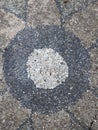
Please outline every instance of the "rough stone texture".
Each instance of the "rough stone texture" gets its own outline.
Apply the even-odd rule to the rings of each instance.
[[[69,114],[62,110],[62,111],[57,112],[59,113],[47,115],[39,114],[34,114],[32,117],[32,118],[34,122],[34,127],[35,129],[33,130],[70,130],[70,118]]]
[[[95,0],[61,0],[65,5],[65,9],[64,9],[66,14],[64,15],[69,15],[70,13],[70,15],[80,11],[81,10],[85,10],[83,9],[87,8],[87,6],[91,5],[97,1]]]
[[[10,91],[15,98],[20,101],[22,105],[32,109],[33,111],[45,113],[54,112],[54,113],[62,109],[62,108],[65,109],[69,104],[73,104],[78,100],[76,99],[81,98],[82,93],[86,91],[89,87],[89,81],[88,79],[90,67],[90,58],[88,53],[86,49],[81,45],[81,41],[71,33],[57,26],[42,26],[44,27],[39,27],[35,29],[30,28],[26,28],[17,34],[15,38],[11,41],[9,45],[6,49],[3,56],[4,60],[4,70],[6,81],[10,89]],[[28,57],[34,50],[35,49],[40,49],[42,48],[51,48],[62,56],[63,60],[67,63],[69,71],[69,75],[64,82],[63,82],[51,90],[37,88],[33,81],[34,80],[29,79],[26,71],[27,67],[26,62],[27,64]]]
[[[6,87],[6,85],[3,72],[3,65],[2,52],[0,52],[0,91],[4,90]]]
[[[25,1],[27,0],[0,0],[0,4],[1,8],[5,9],[7,11],[14,14],[18,17],[23,19],[23,20],[27,19],[25,17],[25,12],[26,12],[25,8],[25,4],[26,2]]]
[[[19,103],[20,102],[18,102],[14,99],[13,98],[9,93],[7,93],[3,96],[0,96],[0,130],[16,130],[20,124],[22,122],[28,118],[30,113],[30,111],[26,109],[21,107]]]
[[[3,77],[3,62],[2,57],[2,53],[0,53],[0,79],[4,78]]]
[[[24,22],[23,22],[14,15],[10,13],[5,12],[3,9],[0,9],[0,19],[1,17],[0,22],[0,91],[4,89],[5,89],[6,85],[3,72],[3,61],[2,57],[4,50],[7,46],[9,42],[17,33],[19,31],[24,28],[24,24],[25,26]]]
[[[98,128],[98,123],[97,125],[98,119],[98,98],[97,98],[89,91],[83,94],[85,95],[83,95],[82,99],[79,99],[79,100],[76,104],[72,109],[72,110],[74,113],[78,120],[80,120],[80,122],[84,122],[84,123],[88,128],[93,127],[93,124],[95,128]],[[98,129],[93,129],[96,130]]]
[[[30,26],[35,27],[39,25],[60,25],[60,17],[59,12],[54,1],[55,0],[39,0],[41,1],[37,0],[29,0],[28,3],[28,20],[27,20],[29,25],[32,25]]]
[[[63,82],[65,82],[65,81],[68,76],[68,68],[67,64],[64,60],[59,54],[60,53],[55,52],[53,49],[49,48],[50,49],[44,48],[42,49],[35,49],[34,52],[31,53],[28,58],[27,64],[27,68],[28,78],[32,78],[30,79],[33,80],[36,85],[37,88],[49,89],[53,89],[54,88]]]
[[[17,33],[19,31],[23,29],[25,25],[24,22],[23,22],[18,18],[14,15],[10,13],[6,13],[2,8],[0,11],[0,18],[1,16],[0,23],[0,48],[3,49],[7,46],[9,42]]]
[[[92,66],[91,70],[90,83],[92,87],[97,87],[98,89],[98,48],[94,48],[96,49],[92,49],[90,52],[90,54]]]
[[[97,37],[98,37],[98,2],[96,2],[96,4],[88,6],[86,9],[81,11],[82,12],[77,13],[74,15],[73,16],[68,23],[65,24],[65,28],[66,26],[69,30],[73,31],[73,33],[81,39],[84,43],[83,43],[86,47],[87,48],[91,46],[93,42],[94,43],[95,42]]]
[[[26,12],[24,4],[25,0],[0,0],[0,8],[5,8],[6,12],[2,9],[0,9],[0,130],[17,130],[18,126],[19,126],[29,117],[30,111],[26,109],[21,107],[19,102],[10,95],[5,89],[7,87],[4,78],[3,72],[2,70],[3,66],[3,62],[2,55],[4,52],[4,50],[7,46],[11,39],[15,36],[17,32],[24,28],[24,23],[20,19],[15,16],[17,16],[25,20],[26,22]],[[98,128],[98,98],[95,96],[98,96],[98,70],[98,49],[96,48],[92,48],[94,49],[89,50],[89,55],[90,53],[92,67],[90,73],[91,71],[90,80],[90,85],[93,90],[96,91],[96,95],[95,95],[90,92],[89,91],[84,94],[83,93],[82,99],[78,100],[78,102],[72,106],[71,105],[71,110],[75,116],[81,123],[80,125],[73,118],[73,124],[72,121],[72,116],[63,111],[61,111],[57,113],[49,115],[34,113],[32,118],[34,121],[34,126],[35,130],[97,130]],[[81,39],[85,47],[88,48],[94,43],[98,37],[98,4],[97,0],[62,0],[61,3],[64,10],[63,14],[66,19],[65,20],[65,25],[66,29],[72,31],[75,35]],[[39,25],[60,25],[60,17],[59,12],[54,1],[48,0],[40,0],[42,1],[34,0],[29,0],[28,3],[29,4],[28,9],[28,25],[34,27],[34,28],[38,26]],[[28,122],[20,129],[18,130],[32,130],[32,126],[30,129],[31,124]],[[96,1],[95,5],[93,3]]]
[[[70,19],[74,14],[81,11],[81,10],[85,10],[88,6],[92,5],[98,0],[55,0],[59,9],[59,10],[62,15],[61,18],[62,16],[61,20],[62,18],[63,22]]]

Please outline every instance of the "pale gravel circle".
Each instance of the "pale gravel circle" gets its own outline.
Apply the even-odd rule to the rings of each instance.
[[[29,55],[27,63],[26,62],[27,68],[28,78],[29,78],[36,84],[36,88],[51,89],[55,88],[57,86],[63,82],[65,82],[65,80],[68,76],[68,68],[67,63],[62,59],[64,58],[60,56],[59,53],[50,48],[43,48],[41,49],[34,49],[34,52],[30,53],[30,55]]]

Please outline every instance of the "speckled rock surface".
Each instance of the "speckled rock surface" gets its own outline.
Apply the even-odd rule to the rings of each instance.
[[[93,5],[88,6],[85,10],[82,10],[82,11],[78,13],[78,12],[74,15],[72,17],[69,22],[65,25],[66,27],[70,28],[70,30],[74,32],[74,34],[80,38],[84,43],[87,48],[91,46],[92,44],[96,42],[96,40],[98,37],[98,2],[97,2]]]
[[[30,0],[1,0],[0,3],[0,130],[98,130],[98,1],[96,0]],[[51,83],[57,81],[56,77],[62,76],[60,78],[64,77],[63,72],[61,75],[59,70],[60,66],[55,67],[54,61],[55,63],[56,56],[51,57],[51,53],[41,53],[44,47],[48,50],[52,50],[59,54],[62,60],[67,63],[68,70],[66,71],[67,77],[59,83],[55,84],[53,88]],[[26,64],[30,61],[34,63],[34,60],[39,60],[40,56],[40,66],[39,68],[39,63],[35,61],[35,68],[28,73],[27,68],[31,68],[31,64]],[[39,55],[34,58],[34,50],[40,50],[41,55]],[[35,75],[40,75],[39,72],[41,73],[41,78],[36,76],[36,81],[34,78]],[[45,84],[46,89],[44,89],[44,85],[41,83],[41,79]],[[48,55],[49,63],[47,61],[46,55]],[[50,71],[55,70],[50,75]],[[36,85],[40,83],[40,88]],[[42,73],[40,68],[44,68],[43,69]],[[45,82],[46,78],[49,82]],[[32,55],[29,59],[30,53]],[[33,74],[33,78],[29,78],[32,76]],[[65,75],[65,68],[64,73]]]
[[[26,5],[26,0],[0,0],[0,7],[4,9],[6,11],[12,13],[23,20],[26,20],[26,15],[25,17],[26,12],[26,8],[25,3]]]
[[[10,129],[12,130],[16,130],[20,124],[20,122],[22,122],[27,118],[29,117],[30,111],[26,109],[21,107],[19,103],[14,99],[13,98],[9,93],[5,93],[5,94],[4,96],[0,96],[0,130],[6,130]]]
[[[27,15],[28,19],[27,20],[28,24],[32,26],[33,27],[35,27],[41,25],[60,25],[60,15],[57,7],[56,6],[55,1],[53,0],[49,1],[51,0],[39,0],[41,1],[37,0],[29,0],[28,3],[28,17]]]
[[[82,122],[84,122],[85,126],[86,124],[89,129],[90,129],[90,127],[95,130],[96,127],[96,130],[97,130],[98,124],[97,125],[98,118],[98,114],[97,116],[98,112],[98,98],[95,97],[92,93],[88,91],[89,92],[84,93],[83,97],[81,97],[83,98],[79,100],[74,107],[72,111],[74,111],[74,113],[77,118],[78,119]],[[93,127],[94,124],[94,129]]]
[[[32,117],[33,120],[34,118],[34,124],[35,130],[44,130],[42,129],[49,130],[54,130],[52,129],[57,130],[61,130],[59,129],[65,130],[65,129],[69,130],[70,124],[70,118],[69,114],[62,110],[63,111],[60,111],[54,115],[54,114],[47,115],[41,114],[43,115],[39,114],[34,114]]]
[[[4,9],[0,9],[0,19],[1,17],[0,22],[0,48],[1,50],[5,48],[5,46],[6,48],[9,42],[17,33],[19,31],[25,27],[25,23],[18,18],[13,14],[8,12],[5,12]]]
[[[92,87],[97,87],[98,89],[98,48],[94,49],[93,48],[90,52],[90,55],[92,64],[91,73],[90,82]]]

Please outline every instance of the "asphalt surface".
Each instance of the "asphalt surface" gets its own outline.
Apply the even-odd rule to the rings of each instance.
[[[0,8],[1,21],[0,26],[1,30],[0,35],[1,39],[0,58],[0,66],[1,70],[0,75],[0,86],[1,84],[0,93],[0,102],[1,106],[0,111],[1,118],[0,119],[0,130],[45,130],[75,130],[97,130],[98,126],[98,79],[97,81],[98,73],[98,47],[97,30],[98,32],[97,23],[97,14],[95,18],[90,17],[92,14],[96,14],[92,11],[97,11],[98,4],[97,0],[91,0],[87,1],[83,0],[74,0],[65,2],[58,0],[52,1],[48,0],[48,2],[27,0],[15,1],[1,1],[1,10]],[[35,51],[33,50],[44,49],[42,48],[52,49],[60,55],[68,65],[68,76],[65,81],[61,83],[54,88],[50,89],[37,88],[35,82],[28,77],[27,68],[27,63],[29,55]],[[91,30],[90,34],[88,37],[88,30]],[[85,21],[87,24],[87,29],[85,28]],[[82,18],[81,13],[82,12],[83,16],[82,20],[78,18]],[[14,24],[14,19],[18,23]],[[86,12],[89,17],[88,17],[85,16]],[[79,20],[80,20],[79,28],[78,26]],[[16,25],[20,28],[18,30]],[[85,35],[81,36],[83,32]],[[87,44],[84,42],[88,40]],[[85,32],[85,31],[87,31],[87,36]],[[56,23],[57,20],[57,24],[51,24]],[[89,22],[91,26],[89,26]]]

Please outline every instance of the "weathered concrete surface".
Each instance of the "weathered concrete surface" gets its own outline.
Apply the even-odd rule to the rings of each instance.
[[[70,118],[69,114],[62,110],[63,111],[60,111],[54,115],[55,114],[46,115],[42,114],[42,116],[39,112],[39,114],[34,114],[32,117],[34,121],[34,126],[35,130],[44,130],[42,129],[49,130],[62,130],[60,129],[65,130],[71,130],[69,129],[70,125]]]
[[[30,26],[35,27],[41,25],[60,25],[60,15],[55,3],[54,0],[39,0],[41,1],[37,0],[29,0],[28,3],[28,19],[27,21]]]
[[[0,52],[0,91],[1,91],[6,88],[6,85],[3,72],[3,65],[2,52]]]
[[[78,120],[80,120],[80,121],[85,123],[85,126],[86,124],[89,129],[91,126],[91,129],[97,130],[98,126],[98,122],[97,124],[98,120],[98,98],[97,98],[89,91],[85,93],[84,94],[82,98],[82,99],[79,100],[73,108],[72,111],[74,111],[74,113]]]
[[[26,0],[0,0],[0,8],[4,8],[5,11],[10,11],[8,12],[12,13],[18,17],[25,21],[26,19],[25,15],[26,11],[26,7],[25,9],[26,5],[25,7]]]
[[[0,130],[10,130],[8,129],[12,130],[16,130],[20,124],[21,121],[22,123],[25,119],[29,117],[30,111],[26,109],[21,107],[18,101],[17,103],[17,100],[13,99],[13,97],[7,92],[4,96],[0,96]]]
[[[28,3],[24,0],[1,0],[0,3],[0,130],[32,130],[34,127],[34,130],[97,130],[98,128],[98,71],[98,41],[96,41],[98,38],[98,4],[97,0],[61,0],[60,2],[62,6],[62,11],[59,13],[60,9],[61,8],[57,8],[56,3],[52,0],[40,0],[42,1],[34,0],[29,0]],[[67,109],[58,111],[57,113],[47,114],[38,113],[38,112],[30,114],[30,109],[24,107],[20,105],[22,104],[14,98],[9,91],[9,87],[6,83],[5,78],[3,71],[3,60],[2,56],[5,52],[5,48],[9,45],[10,41],[14,38],[19,31],[25,28],[25,22],[22,20],[26,21],[26,29],[27,25],[35,28],[40,25],[60,25],[61,15],[60,17],[60,13],[61,13],[65,23],[65,30],[70,31],[80,39],[82,44],[87,50],[90,57],[91,66],[89,78],[89,90],[85,91],[77,101],[75,104],[70,105],[70,101]]]
[[[7,46],[9,42],[17,33],[19,31],[24,28],[24,24],[25,25],[23,21],[22,21],[13,14],[8,12],[6,12],[2,9],[0,9],[0,18],[1,16],[0,23],[0,48],[3,49]]]
[[[13,14],[5,12],[3,9],[0,9],[0,90],[6,87],[5,81],[4,81],[3,66],[3,60],[2,56],[5,48],[6,48],[9,43],[9,42],[16,34],[19,30],[23,29],[25,24],[23,23],[25,22],[23,22]]]
[[[94,49],[93,48],[90,52],[91,61],[92,65],[91,72],[90,81],[92,88],[94,87],[98,88],[98,48]]]
[[[78,13],[78,12],[74,15],[72,17],[65,25],[65,27],[67,27],[72,31],[73,31],[75,35],[79,37],[83,42],[87,49],[89,47],[94,43],[95,43],[97,38],[98,38],[98,2],[97,2],[93,5],[88,6],[85,10],[82,10],[82,11]]]

